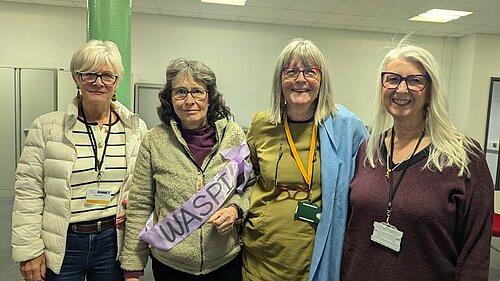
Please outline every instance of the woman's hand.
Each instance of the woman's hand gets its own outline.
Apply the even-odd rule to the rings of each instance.
[[[20,263],[20,270],[23,278],[27,281],[41,281],[45,279],[46,273],[46,266],[45,257],[43,253],[41,255],[33,259],[26,261]]]
[[[238,217],[238,212],[236,208],[238,208],[235,206],[230,206],[226,208],[224,208],[214,213],[207,221],[207,223],[211,223],[217,230],[220,234],[225,234],[229,233],[233,230],[234,224],[236,220]]]
[[[131,278],[125,278],[125,281],[140,281],[140,278],[133,277]]]
[[[123,228],[126,220],[126,215],[124,211],[116,216],[116,220],[115,224],[117,228]],[[124,209],[126,209],[127,202],[127,198],[125,196],[122,201],[121,203]]]

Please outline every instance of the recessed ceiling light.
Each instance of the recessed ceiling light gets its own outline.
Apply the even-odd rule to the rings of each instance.
[[[449,22],[449,21],[458,19],[458,18],[472,14],[472,12],[462,11],[449,10],[439,9],[432,9],[428,11],[417,16],[411,18],[408,20],[417,21],[433,22],[442,23]]]
[[[229,5],[244,6],[246,1],[247,0],[201,0],[202,3],[209,3],[222,4]]]

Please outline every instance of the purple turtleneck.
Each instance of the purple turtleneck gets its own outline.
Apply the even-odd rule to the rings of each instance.
[[[183,129],[181,127],[181,133],[187,144],[192,154],[197,165],[201,168],[204,160],[208,154],[209,154],[216,142],[215,135],[215,129],[208,125],[200,129],[195,130]]]

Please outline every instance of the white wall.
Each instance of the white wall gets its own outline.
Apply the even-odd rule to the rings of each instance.
[[[275,61],[282,47],[292,38],[303,37],[314,40],[327,57],[332,71],[336,100],[354,111],[364,122],[368,122],[375,82],[378,77],[376,71],[383,55],[382,49],[391,42],[393,35],[389,34],[236,22],[231,22],[140,14],[134,14],[132,21],[132,69],[136,82],[164,83],[165,67],[171,59],[182,56],[203,60],[217,73],[219,87],[239,123],[248,127],[252,113],[268,108],[270,82]],[[85,41],[86,13],[84,9],[0,2],[0,65],[63,67],[67,69],[73,51]],[[492,74],[500,75],[492,61],[500,61],[494,50],[500,40],[499,36],[473,35],[460,39],[418,36],[413,39],[433,53],[442,64],[449,87],[452,91],[450,95],[450,109],[458,126],[483,143],[489,80]]]
[[[141,82],[163,83],[166,64],[173,58],[184,56],[202,60],[212,68],[217,75],[220,89],[238,121],[243,125],[248,126],[253,113],[260,110],[265,110],[269,104],[272,73],[276,59],[283,46],[290,40],[296,37],[303,37],[315,41],[325,54],[333,74],[334,91],[337,101],[345,105],[360,116],[363,121],[368,122],[370,113],[369,108],[374,90],[375,82],[378,77],[376,71],[383,55],[381,51],[392,39],[392,34],[374,33],[273,25],[219,21],[136,14],[133,19],[132,71],[140,74]],[[416,37],[421,44],[430,50],[439,58],[443,58],[443,39],[438,37]]]

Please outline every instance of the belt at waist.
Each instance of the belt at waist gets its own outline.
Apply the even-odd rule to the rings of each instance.
[[[105,229],[115,226],[115,216],[112,216],[104,218],[98,220],[88,221],[75,223],[71,223],[69,226],[70,230],[74,232],[75,233],[97,233]]]

